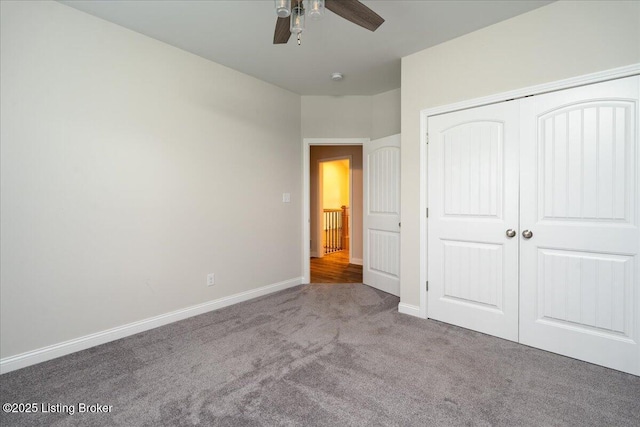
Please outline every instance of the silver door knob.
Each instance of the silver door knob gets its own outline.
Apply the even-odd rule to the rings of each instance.
[[[528,230],[524,230],[522,233],[522,236],[526,239],[530,239],[533,235],[532,231]]]
[[[516,231],[512,229],[508,229],[506,232],[506,236],[509,238],[512,238],[516,236]]]

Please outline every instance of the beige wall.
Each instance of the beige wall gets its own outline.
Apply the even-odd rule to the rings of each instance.
[[[376,139],[400,133],[400,89],[397,89],[372,96],[302,96],[302,135],[306,138],[367,138]]]
[[[351,206],[352,228],[350,232],[350,240],[352,257],[357,262],[362,260],[362,240],[363,185],[362,176],[362,146],[342,145],[344,146],[310,146],[310,224],[311,252],[316,254],[318,250],[318,239],[317,235],[318,225],[318,200],[317,202],[319,170],[318,169],[318,161],[322,159],[326,159],[351,156],[352,164],[352,173],[353,205]]]
[[[371,97],[367,96],[302,96],[301,125],[303,138],[362,138],[371,136]]]
[[[0,38],[1,112],[1,219],[0,354],[3,358],[219,298],[301,276],[301,143],[300,96],[54,2],[1,2]],[[206,288],[206,273],[216,273],[216,286]],[[282,203],[282,192],[291,192],[291,203]],[[289,117],[288,126],[280,126],[282,117]]]
[[[372,117],[371,134],[371,139],[377,139],[400,133],[401,123],[401,89],[396,89],[375,95],[371,97],[371,113]]]
[[[402,194],[401,303],[419,306],[419,290],[422,285],[419,280],[419,218],[422,213],[419,209],[419,157],[420,110],[478,97],[622,66],[640,62],[640,1],[561,1],[541,8],[448,42],[403,58],[402,63]]]

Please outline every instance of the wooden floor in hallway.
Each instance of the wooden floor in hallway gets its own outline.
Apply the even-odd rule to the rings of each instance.
[[[326,255],[321,258],[311,258],[311,283],[362,283],[362,266],[349,263],[349,252],[346,250],[345,250]]]

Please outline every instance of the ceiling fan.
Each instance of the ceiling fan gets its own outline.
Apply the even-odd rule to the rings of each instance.
[[[366,6],[357,0],[275,0],[276,8],[276,12],[278,16],[274,34],[273,44],[286,44],[292,34],[297,34],[298,46],[301,42],[301,34],[305,26],[305,17],[308,16],[313,19],[317,19],[323,16],[325,7],[334,13],[351,22],[374,32],[384,22],[383,18]]]

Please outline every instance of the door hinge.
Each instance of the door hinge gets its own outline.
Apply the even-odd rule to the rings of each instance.
[[[426,208],[426,216],[428,219],[429,215],[429,208]]]
[[[426,281],[426,290],[428,293],[429,289],[429,283],[430,282]]]
[[[429,143],[429,135],[428,131],[425,135],[425,139],[427,146]]]

